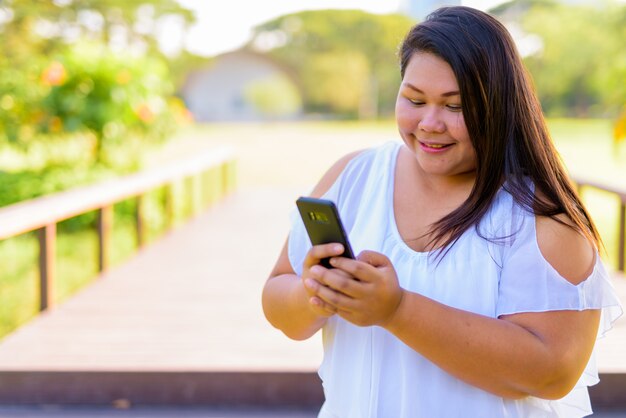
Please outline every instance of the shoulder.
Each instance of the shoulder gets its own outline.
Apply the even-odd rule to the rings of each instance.
[[[320,197],[326,193],[335,182],[339,176],[350,162],[357,156],[366,151],[364,150],[359,150],[350,153],[344,156],[334,163],[321,178],[311,193],[311,197]]]
[[[583,234],[572,226],[572,222],[564,216],[560,215],[555,218],[540,216],[536,216],[535,221],[538,247],[546,260],[560,275],[574,285],[581,283],[592,273],[595,262],[596,252],[594,247]]]
[[[373,167],[377,167],[382,170],[385,166],[385,161],[391,161],[390,156],[393,156],[400,146],[398,142],[389,141],[389,142],[370,148],[355,151],[346,155],[341,158],[330,167],[310,194],[314,197],[320,197],[326,193],[337,180],[344,171],[349,171],[350,175],[354,177],[361,177]]]

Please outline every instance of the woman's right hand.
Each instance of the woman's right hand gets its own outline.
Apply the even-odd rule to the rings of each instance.
[[[324,284],[315,279],[313,274],[311,274],[311,269],[327,269],[320,264],[321,260],[331,257],[340,256],[344,251],[343,245],[336,243],[313,246],[308,252],[303,263],[302,275],[301,278],[305,289],[309,296],[309,308],[316,314],[323,317],[329,317],[337,313],[331,306],[325,303],[315,295],[316,289],[320,286],[324,286]],[[319,276],[319,272],[316,276]]]

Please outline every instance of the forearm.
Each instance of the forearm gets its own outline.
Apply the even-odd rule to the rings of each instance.
[[[384,327],[415,350],[449,373],[473,385],[500,396],[510,398],[519,398],[529,395],[551,398],[559,398],[568,392],[567,385],[562,384],[563,378],[558,359],[548,348],[542,339],[519,325],[503,320],[482,316],[450,307],[414,293],[406,292],[394,317]]]
[[[312,336],[326,323],[327,317],[318,315],[310,308],[308,295],[299,276],[291,274],[284,274],[272,278],[268,280],[263,290],[262,301],[264,313],[268,321],[275,327],[280,330],[288,337],[297,340],[303,340]]]

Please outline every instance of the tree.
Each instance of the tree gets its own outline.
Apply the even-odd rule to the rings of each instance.
[[[0,3],[0,41],[3,45],[3,53],[0,57],[0,126],[0,140],[26,145],[38,134],[84,131],[93,134],[95,139],[94,154],[96,162],[106,162],[105,149],[127,135],[142,136],[149,140],[159,139],[170,132],[176,118],[185,117],[184,106],[172,97],[174,91],[166,58],[158,48],[157,31],[161,19],[177,15],[186,26],[193,21],[193,15],[174,0],[143,0],[139,3],[116,0],[8,0]]]
[[[41,82],[49,88],[39,108],[38,128],[43,132],[67,132],[86,131],[92,133],[95,139],[94,161],[107,164],[107,147],[121,143],[130,136],[140,136],[153,140],[159,140],[172,133],[176,109],[171,106],[173,86],[169,79],[167,66],[161,61],[148,56],[140,57],[116,53],[100,44],[85,43],[75,45],[46,68],[42,74]]]
[[[551,116],[616,116],[626,100],[626,49],[624,43],[626,36],[626,5],[611,2],[597,3],[593,5],[565,5],[553,2],[533,2],[523,17],[523,26],[527,32],[539,35],[542,40],[543,48],[540,53],[527,57],[525,61],[534,78],[545,112]]]
[[[283,16],[256,27],[248,47],[265,50],[269,55],[293,70],[301,82],[305,111],[335,113],[346,116],[354,116],[368,108],[368,102],[374,101],[372,114],[380,113],[386,115],[393,113],[395,99],[400,78],[396,51],[404,36],[413,23],[408,17],[401,15],[376,15],[354,10],[321,10],[302,12]]]

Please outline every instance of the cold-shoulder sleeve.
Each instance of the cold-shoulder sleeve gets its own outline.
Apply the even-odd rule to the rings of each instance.
[[[537,312],[559,310],[573,310],[602,309],[602,323],[600,327],[600,336],[609,329],[611,325],[623,312],[615,290],[610,281],[610,276],[596,252],[594,269],[589,276],[578,285],[574,285],[560,275],[542,255],[537,242],[534,216],[529,215],[521,217],[518,231],[514,236],[508,249],[504,252],[499,287],[499,294],[497,306],[497,316],[523,312]]]
[[[561,276],[542,255],[537,242],[534,215],[522,216],[518,230],[507,249],[503,251],[502,267],[499,285],[499,294],[496,311],[498,317],[502,315],[526,312],[541,312],[559,310],[580,310],[596,309],[601,310],[601,318],[598,331],[598,338],[602,337],[623,313],[617,294],[611,283],[611,279],[599,255],[595,253],[595,262],[592,273],[578,285],[574,285]],[[579,380],[571,392],[562,399],[548,402],[544,406],[557,416],[582,417],[592,413],[587,387],[598,383],[599,379],[594,353]]]

